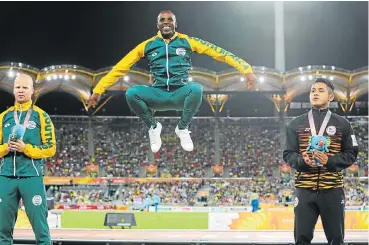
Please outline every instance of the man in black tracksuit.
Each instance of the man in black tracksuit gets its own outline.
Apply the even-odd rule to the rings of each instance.
[[[295,181],[296,193],[294,209],[295,215],[294,230],[294,234],[296,245],[301,245],[310,244],[313,237],[315,226],[320,215],[327,240],[329,245],[344,245],[344,237],[345,197],[343,187],[343,180],[344,176],[342,171],[350,166],[355,162],[358,151],[358,145],[352,128],[349,122],[344,118],[336,114],[332,113],[328,110],[329,104],[334,98],[333,92],[334,88],[333,84],[327,79],[318,78],[312,86],[310,93],[310,103],[313,105],[311,111],[300,116],[292,120],[287,127],[287,133],[286,148],[283,153],[284,161],[296,170],[295,177]],[[308,151],[311,141],[317,145],[327,145],[328,152],[320,151],[316,150],[312,152]],[[320,137],[318,141],[314,141],[313,137]]]

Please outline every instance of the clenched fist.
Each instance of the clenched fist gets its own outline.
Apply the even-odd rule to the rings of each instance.
[[[92,107],[95,108],[95,107],[99,101],[100,99],[100,95],[96,93],[94,93],[89,99],[88,104],[88,108]]]
[[[255,77],[254,73],[250,72],[251,73],[247,73],[246,76],[245,74],[246,80],[247,89],[254,90],[256,89],[256,75]]]

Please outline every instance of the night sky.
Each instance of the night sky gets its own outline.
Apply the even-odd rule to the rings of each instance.
[[[0,2],[0,13],[1,28],[0,43],[1,47],[0,62],[19,62],[28,64],[40,69],[50,65],[71,64],[82,66],[93,70],[115,65],[126,54],[138,44],[156,34],[156,18],[161,10],[170,9],[176,14],[179,32],[209,41],[239,56],[254,66],[263,66],[274,68],[274,2],[268,2],[4,2]],[[286,70],[309,65],[331,65],[352,70],[368,65],[368,2],[284,2],[285,20]],[[37,104],[51,114],[81,114],[82,104],[71,95],[54,92],[43,96]],[[123,96],[118,96],[106,105],[106,115],[131,115]],[[194,55],[192,60],[194,66],[219,71],[229,68],[229,66],[215,61],[206,56]],[[2,108],[13,100],[10,94],[0,91]],[[137,66],[148,70],[147,63],[141,60]],[[204,115],[212,115],[207,104],[202,104],[208,111]],[[267,107],[273,112],[273,106],[269,100]],[[260,110],[254,115],[267,116],[268,112],[264,115]],[[251,101],[242,103],[253,103],[256,98],[248,97]],[[67,111],[63,112],[61,108],[65,107],[68,100]],[[231,109],[239,103],[226,105]]]
[[[274,2],[268,2],[6,2],[0,2],[1,11],[0,20],[2,24],[0,39],[1,51],[0,62],[13,61],[25,63],[40,68],[56,64],[74,64],[93,69],[97,69],[113,65],[138,44],[156,34],[156,17],[162,9],[171,9],[177,16],[179,32],[204,39],[230,51],[254,65],[274,68]],[[285,27],[286,69],[315,64],[333,65],[351,70],[368,65],[368,2],[285,2]],[[229,67],[204,56],[194,55],[193,65],[219,71]],[[147,68],[144,61],[137,66]]]

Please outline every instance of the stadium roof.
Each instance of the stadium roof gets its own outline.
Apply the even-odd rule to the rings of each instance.
[[[286,91],[285,97],[287,101],[291,101],[293,97],[308,92],[315,78],[320,77],[325,77],[333,82],[335,86],[335,97],[340,101],[351,100],[364,93],[368,93],[368,67],[363,67],[359,69],[351,71],[336,67],[323,65],[321,66],[309,66],[296,68],[283,73],[276,70],[264,67],[253,67],[255,73],[257,77],[257,91]],[[91,94],[92,89],[100,80],[104,76],[110,71],[112,67],[96,70],[95,71],[87,68],[75,65],[55,65],[39,69],[26,64],[11,62],[0,64],[0,88],[12,94],[13,84],[17,73],[25,73],[31,75],[37,81],[35,85],[36,97],[55,91],[63,91],[71,94],[80,100],[86,102]],[[217,72],[195,67],[190,72],[191,79],[202,84],[205,91],[240,91],[247,90],[245,85],[244,76],[234,69]],[[149,86],[152,82],[152,78],[149,71],[137,68],[134,68],[125,76],[119,79],[108,91],[124,91],[132,86],[141,84]]]

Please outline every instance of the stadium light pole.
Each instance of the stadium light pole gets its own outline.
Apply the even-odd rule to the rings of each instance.
[[[285,51],[284,30],[284,2],[282,1],[277,1],[275,2],[274,2],[275,24],[275,69],[279,70],[280,71],[285,72]]]
[[[275,31],[275,69],[285,73],[285,63],[286,65],[285,56],[285,49],[284,26],[284,1],[275,1],[274,4]],[[277,115],[279,115],[280,129],[280,135],[281,133],[280,141],[280,145],[281,149],[285,149],[285,133],[286,135],[285,126],[285,121],[286,113],[283,107],[285,103],[283,100],[280,107],[281,108],[280,113],[275,109]],[[278,169],[274,169],[273,173],[279,173],[279,166]]]

